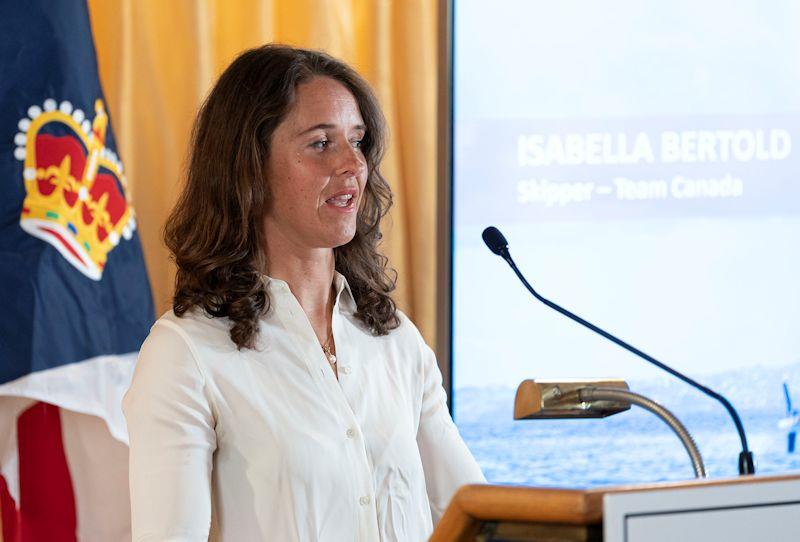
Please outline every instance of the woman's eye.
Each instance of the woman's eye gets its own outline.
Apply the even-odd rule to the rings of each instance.
[[[351,143],[354,148],[361,148],[363,143],[363,139],[358,139],[360,140],[353,140]]]
[[[319,140],[311,144],[311,148],[312,147],[318,150],[323,150],[327,148],[330,141],[326,140]]]

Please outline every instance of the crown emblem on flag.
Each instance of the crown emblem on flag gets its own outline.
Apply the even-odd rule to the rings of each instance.
[[[105,146],[108,118],[102,100],[95,100],[95,118],[90,121],[81,109],[75,109],[70,102],[46,99],[41,107],[34,105],[28,109],[28,115],[18,122],[19,133],[15,136],[15,157],[24,163],[23,176],[26,192],[19,225],[28,233],[54,246],[64,258],[87,277],[100,281],[109,254],[123,239],[130,240],[136,227],[133,209],[127,195],[127,183],[122,164],[116,154]]]

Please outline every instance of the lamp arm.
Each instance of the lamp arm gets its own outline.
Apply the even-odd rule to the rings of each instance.
[[[626,390],[615,388],[588,387],[577,390],[579,400],[586,402],[597,400],[627,401],[653,413],[668,425],[679,438],[690,457],[696,478],[706,478],[706,473],[702,458],[696,443],[687,429],[670,411],[658,403],[642,395]]]

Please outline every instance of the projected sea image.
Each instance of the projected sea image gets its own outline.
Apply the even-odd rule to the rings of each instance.
[[[458,388],[454,394],[456,421],[462,435],[488,480],[493,483],[585,488],[597,486],[692,479],[694,475],[688,455],[675,435],[659,418],[635,406],[631,410],[605,419],[513,421],[512,414],[515,389],[500,387],[482,388]],[[800,449],[790,454],[787,450],[787,430],[778,425],[787,415],[781,381],[800,382],[800,363],[781,369],[766,369],[754,382],[752,371],[745,379],[735,373],[722,374],[706,378],[705,383],[722,391],[738,408],[747,432],[748,444],[755,455],[758,474],[800,472]],[[658,381],[629,382],[631,389],[655,399],[675,413],[693,435],[699,447],[710,477],[731,477],[737,475],[737,461],[740,444],[733,423],[721,405],[679,382]],[[794,385],[795,397],[800,390]]]

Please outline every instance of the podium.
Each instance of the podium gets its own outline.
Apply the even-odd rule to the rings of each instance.
[[[800,473],[776,476],[750,476],[728,479],[700,480],[590,489],[586,490],[488,485],[470,485],[460,488],[432,534],[430,542],[471,542],[476,541],[595,542],[604,541],[604,529],[609,540],[654,540],[657,532],[666,540],[691,540],[693,535],[678,537],[666,522],[673,521],[678,530],[698,531],[697,540],[731,540],[725,530],[737,529],[737,522],[761,534],[761,541],[800,540]],[[614,504],[617,525],[604,525],[604,505],[606,521],[610,521],[610,504]]]

